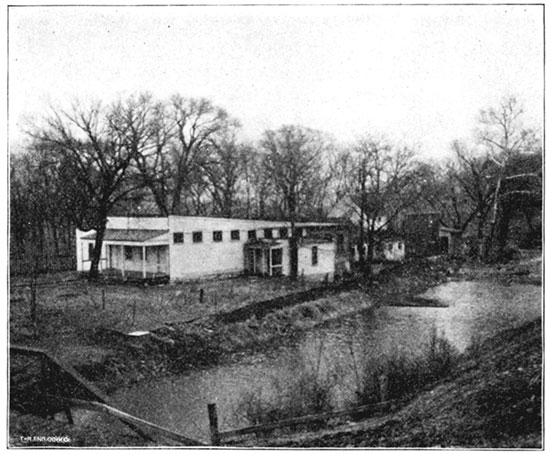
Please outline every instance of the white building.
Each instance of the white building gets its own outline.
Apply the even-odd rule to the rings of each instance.
[[[163,217],[109,217],[103,243],[99,268],[101,272],[113,274],[125,279],[143,279],[168,278],[172,281],[244,273],[273,276],[290,274],[290,253],[289,248],[290,222],[182,216]],[[334,223],[296,223],[299,237],[298,264],[299,274],[305,276],[333,277],[349,268],[344,245],[347,236],[342,226]],[[85,232],[76,230],[77,271],[89,271],[95,240],[96,231]]]

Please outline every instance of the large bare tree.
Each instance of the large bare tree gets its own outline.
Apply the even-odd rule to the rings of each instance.
[[[524,127],[523,121],[525,112],[523,107],[516,97],[510,96],[502,99],[498,106],[487,109],[480,112],[478,139],[481,144],[485,146],[489,154],[489,158],[497,165],[496,181],[490,216],[490,232],[487,238],[486,254],[490,253],[493,246],[495,236],[499,237],[499,253],[501,252],[506,242],[507,233],[506,222],[507,217],[502,209],[505,182],[519,177],[510,171],[510,166],[519,155],[535,153],[541,149],[540,139],[534,130]],[[533,178],[537,178],[537,172],[529,172]],[[500,221],[504,221],[504,224],[499,225]]]
[[[320,132],[304,127],[293,125],[285,125],[276,130],[269,130],[265,132],[261,145],[265,152],[264,160],[265,170],[270,177],[273,185],[280,194],[284,212],[291,225],[290,250],[291,278],[296,279],[298,275],[298,241],[296,227],[296,222],[301,214],[301,209],[307,204],[306,195],[320,184],[323,161],[328,145],[327,141]]]
[[[58,177],[63,183],[64,196],[75,223],[82,230],[96,229],[96,237],[89,275],[91,279],[97,278],[103,240],[106,228],[107,218],[112,208],[134,188],[128,185],[129,170],[133,157],[126,140],[127,131],[118,129],[113,126],[113,111],[96,102],[86,106],[75,102],[70,110],[55,109],[44,121],[44,126],[33,129],[32,136],[37,144],[50,150],[57,160]]]
[[[348,152],[343,164],[347,167],[346,190],[351,207],[358,217],[358,238],[359,260],[361,269],[368,273],[373,257],[376,237],[394,221],[398,214],[413,203],[417,196],[414,174],[414,155],[413,150],[405,146],[397,147],[382,138],[370,136],[365,136]],[[365,257],[364,244],[367,244],[367,254]]]

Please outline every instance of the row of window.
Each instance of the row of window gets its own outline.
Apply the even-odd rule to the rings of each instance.
[[[184,232],[173,232],[173,240],[174,244],[184,244]],[[192,243],[199,243],[203,242],[203,231],[194,231],[192,234]],[[223,231],[212,231],[212,240],[215,242],[223,242]],[[240,230],[230,230],[230,237],[232,241],[236,241],[240,240]],[[279,238],[284,239],[288,238],[288,228],[278,228]],[[273,239],[273,228],[263,229],[265,239]],[[256,230],[248,230],[248,240],[255,240],[257,237]],[[297,235],[301,236],[301,230],[300,228]]]

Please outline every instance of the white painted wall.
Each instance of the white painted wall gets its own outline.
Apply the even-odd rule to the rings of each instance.
[[[312,243],[310,244],[300,246],[298,252],[298,263],[299,275],[309,276],[329,274],[329,278],[332,279],[335,271],[335,263],[336,247],[335,243],[326,243],[322,242],[317,244]],[[318,250],[318,261],[317,265],[312,265],[312,250],[313,246],[316,246]]]
[[[170,273],[171,279],[187,279],[219,274],[240,273],[245,270],[245,245],[248,241],[248,230],[256,230],[257,239],[264,238],[264,228],[273,228],[273,238],[277,239],[279,235],[278,228],[287,226],[286,222],[279,222],[217,218],[184,217],[170,216],[169,220],[170,236]],[[184,239],[183,244],[175,244],[173,236],[176,232],[183,233]],[[193,232],[202,232],[202,243],[193,243]],[[222,231],[222,242],[214,242],[213,236],[214,231]],[[231,240],[231,230],[237,230],[241,233],[239,240]],[[283,250],[283,265],[286,263]]]
[[[403,241],[399,241],[395,240],[397,241],[385,242],[383,244],[383,251],[385,259],[391,261],[400,261],[404,260],[405,256],[405,244]]]
[[[76,247],[77,267],[77,271],[82,272],[86,272],[90,270],[91,262],[91,256],[89,253],[89,245],[94,245],[96,240],[91,240],[81,239],[81,237],[96,232],[92,230],[86,232],[76,229]],[[101,260],[99,264],[99,269],[101,270],[105,268],[106,264],[106,247],[104,243],[102,246]]]

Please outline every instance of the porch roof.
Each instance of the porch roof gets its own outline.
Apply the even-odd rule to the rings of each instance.
[[[158,241],[164,238],[157,238],[168,233],[168,230],[158,230],[136,229],[107,229],[104,237],[104,241],[121,242],[129,242],[144,243],[155,239]],[[81,237],[82,239],[93,240],[96,238],[96,232]],[[168,245],[168,238],[166,238],[166,242]]]
[[[247,247],[252,248],[267,248],[274,247],[282,245],[282,243],[281,242],[274,239],[256,239],[254,240],[249,240],[246,244]]]

